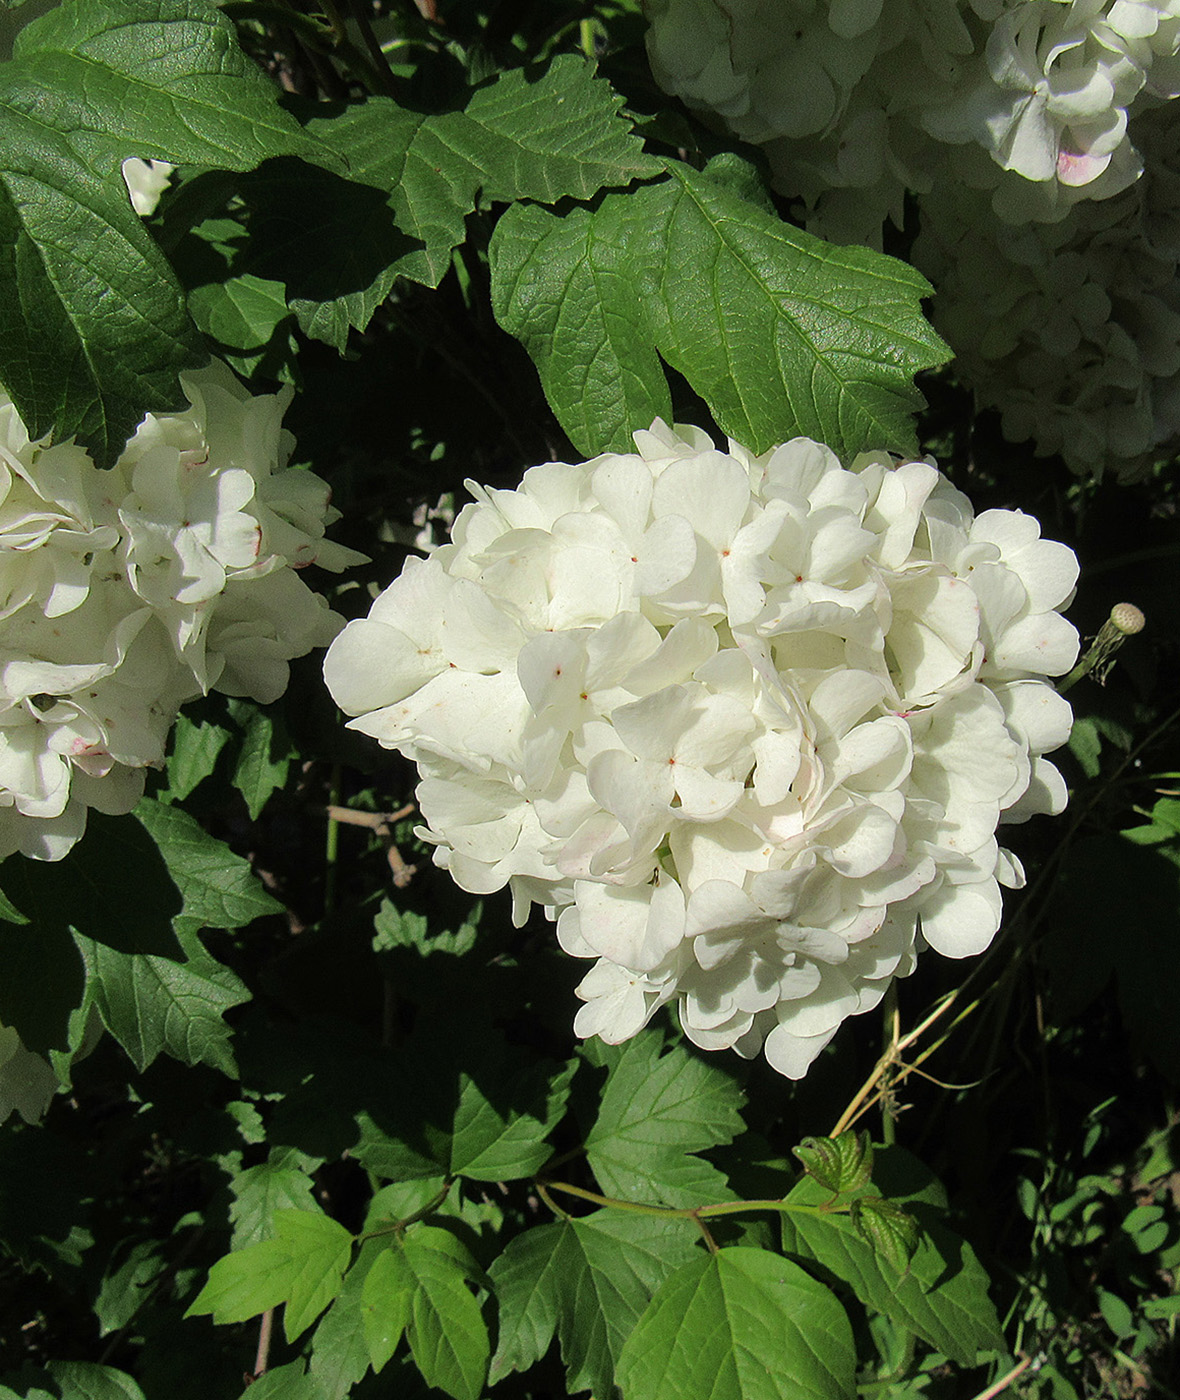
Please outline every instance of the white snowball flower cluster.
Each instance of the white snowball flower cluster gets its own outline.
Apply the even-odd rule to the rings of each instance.
[[[800,201],[808,229],[835,242],[881,245],[885,223],[917,215],[916,262],[936,286],[935,320],[958,355],[958,369],[987,405],[998,407],[1009,440],[1033,439],[1038,453],[1061,453],[1076,471],[1144,473],[1180,440],[1174,187],[1180,86],[1180,0],[777,0],[645,0],[652,71],[662,86],[694,107],[715,113],[735,134],[764,146],[778,190]]]
[[[806,202],[811,229],[838,242],[879,242],[882,220],[901,222],[904,194],[927,192],[948,176],[990,189],[997,214],[1012,222],[1059,219],[1077,199],[1109,197],[1137,179],[1142,164],[1128,134],[1128,113],[1139,96],[1172,98],[1180,92],[1180,0],[807,0],[645,0],[652,71],[660,85],[693,107],[716,113],[736,135],[766,147],[779,189]]]
[[[676,1001],[685,1031],[698,1046],[764,1053],[779,1072],[799,1078],[847,1016],[870,1009],[925,945],[957,958],[987,947],[1000,924],[1000,885],[1020,883],[1019,865],[996,845],[997,824],[1063,808],[1067,792],[1046,754],[1067,739],[1071,710],[1044,679],[1073,666],[1078,637],[1057,611],[1070,599],[1078,568],[1069,548],[1041,539],[1035,519],[1000,509],[979,516],[931,463],[865,453],[847,471],[828,448],[799,438],[756,458],[734,442],[721,452],[700,431],[656,424],[635,436],[637,453],[532,468],[516,491],[481,489],[455,520],[452,542],[417,560],[329,648],[325,680],[353,727],[418,762],[418,798],[437,863],[475,894],[511,885],[518,923],[534,901],[545,907],[567,952],[595,961],[580,986],[575,1031],[617,1042],[634,1035],[663,1003]]]
[[[75,442],[32,442],[12,402],[0,393],[0,859],[18,850],[40,859],[59,860],[82,834],[89,806],[111,814],[129,811],[143,791],[145,767],[162,763],[167,735],[181,703],[212,688],[269,702],[286,689],[289,660],[332,640],[343,623],[294,571],[309,563],[337,571],[362,557],[323,538],[333,518],[326,485],[311,473],[285,467],[294,441],[280,424],[291,391],[253,398],[223,364],[180,378],[191,407],[181,413],[145,417],[111,471],[100,470]]]
[[[1176,448],[1180,433],[1180,128],[1168,107],[1137,118],[1136,135],[1145,155],[1145,177],[1113,200],[1077,205],[1061,223],[1012,229],[991,221],[979,193],[949,186],[924,201],[923,230],[914,247],[914,261],[941,289],[934,307],[935,324],[957,353],[960,369],[983,403],[1001,410],[1004,434],[1011,441],[1034,440],[1039,453],[1059,452],[1074,470],[1098,477],[1108,470],[1127,480],[1143,474]]]

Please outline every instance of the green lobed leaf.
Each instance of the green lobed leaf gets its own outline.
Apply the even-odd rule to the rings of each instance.
[[[835,1297],[794,1263],[764,1250],[733,1246],[681,1266],[658,1291],[624,1346],[618,1368],[618,1382],[627,1400],[682,1400],[688,1396],[708,1396],[712,1400],[854,1400],[855,1353],[851,1325]]]
[[[307,1172],[319,1163],[292,1148],[272,1147],[267,1161],[238,1172],[231,1180],[230,1189],[234,1197],[229,1213],[233,1228],[231,1248],[237,1250],[272,1237],[275,1233],[274,1216],[277,1211],[288,1209],[315,1211],[319,1210],[312,1193],[313,1182]]]
[[[141,1239],[127,1246],[125,1241],[104,1274],[94,1305],[94,1312],[99,1324],[99,1336],[106,1336],[129,1324],[143,1306],[153,1284],[164,1275],[168,1265],[157,1240]]]
[[[292,752],[290,741],[283,727],[268,710],[251,708],[246,723],[245,731],[232,778],[233,785],[244,797],[251,820],[257,820],[270,795],[285,784]]]
[[[586,1217],[533,1228],[513,1239],[489,1269],[499,1302],[499,1340],[489,1376],[493,1384],[513,1370],[524,1370],[545,1355],[556,1332],[567,1371],[567,1385],[570,1393],[588,1389],[596,1395],[611,1395],[615,1370],[624,1345],[651,1298],[672,1272],[697,1254],[700,1235],[689,1222],[602,1211]]]
[[[401,1246],[401,1257],[413,1280],[406,1331],[413,1359],[426,1382],[458,1400],[479,1400],[487,1377],[490,1343],[478,1302],[468,1287],[468,1281],[481,1273],[465,1246],[449,1231],[420,1224],[408,1231]]]
[[[846,457],[866,448],[914,449],[912,418],[922,401],[911,380],[917,371],[945,362],[951,353],[925,320],[919,303],[931,288],[910,266],[865,248],[831,246],[783,222],[740,194],[728,170],[699,172],[669,160],[666,178],[564,213],[518,204],[501,216],[491,243],[493,309],[502,326],[521,340],[537,365],[549,402],[573,442],[586,454],[629,448],[631,433],[668,414],[670,399],[659,357],[681,373],[705,400],[721,429],[757,453],[799,434],[816,438]]]
[[[275,1234],[272,1238],[227,1255],[212,1266],[207,1283],[187,1311],[186,1316],[209,1314],[219,1324],[244,1321],[284,1303],[284,1332],[289,1342],[299,1336],[340,1292],[351,1251],[352,1237],[341,1225],[317,1211],[281,1210],[274,1215]]]
[[[327,1400],[327,1396],[319,1379],[307,1370],[301,1360],[269,1369],[258,1379],[249,1378],[248,1388],[242,1393],[241,1400]]]
[[[137,805],[134,816],[153,837],[184,900],[181,928],[207,928],[236,929],[263,915],[279,911],[282,907],[264,890],[247,861],[233,854],[225,844],[207,833],[187,812],[146,798]]]
[[[901,1273],[907,1269],[919,1244],[920,1232],[916,1221],[902,1206],[878,1197],[866,1197],[852,1202],[850,1216],[854,1228],[870,1245],[875,1253]]]
[[[364,1344],[369,1362],[375,1372],[380,1372],[393,1356],[409,1321],[416,1282],[416,1277],[402,1250],[386,1246],[373,1262],[364,1283],[361,1312]]]
[[[169,796],[177,800],[183,800],[207,777],[213,773],[219,755],[230,737],[228,729],[209,721],[192,719],[182,711],[178,717],[172,733],[171,748],[167,761]]]
[[[663,1052],[663,1037],[658,1031],[649,1030],[627,1042],[613,1057],[613,1065],[601,1098],[597,1118],[586,1139],[587,1158],[604,1193],[620,1198],[682,1207],[734,1199],[721,1172],[692,1153],[730,1142],[744,1126],[739,1112],[744,1096],[724,1071],[678,1045]]]
[[[294,332],[295,316],[288,308],[285,284],[246,273],[218,282],[209,282],[196,287],[189,293],[188,308],[197,326],[217,344],[220,356],[245,378],[260,375],[286,382],[295,382],[293,366],[297,348]]]
[[[39,862],[15,854],[0,867],[0,883],[29,922],[26,927],[0,922],[0,959],[5,971],[0,983],[0,1022],[17,1030],[27,1048],[36,1052],[77,1048],[85,1026],[78,1017],[71,1035],[71,1018],[85,998],[85,970],[74,941],[74,932],[120,953],[182,959],[185,955],[171,924],[181,907],[180,896],[156,844],[132,816],[112,817],[91,810],[85,837],[59,862]]]
[[[53,1361],[46,1366],[59,1391],[61,1400],[144,1400],[144,1393],[132,1377],[114,1368],[84,1361]]]
[[[440,952],[459,957],[474,946],[478,933],[478,926],[482,911],[482,902],[476,905],[469,920],[454,930],[430,931],[427,916],[410,910],[398,910],[389,899],[384,898],[374,919],[373,949],[378,952],[397,947],[411,947],[423,957]]]
[[[464,220],[477,203],[528,198],[551,204],[567,194],[584,200],[603,188],[660,173],[660,163],[647,156],[620,112],[622,98],[581,57],[561,54],[543,70],[510,70],[471,90],[461,109],[427,114],[379,97],[308,120],[307,132],[348,159],[348,182],[327,171],[308,172],[288,163],[271,166],[252,182],[247,197],[258,211],[253,233],[266,254],[254,270],[285,282],[303,332],[343,350],[350,327],[363,330],[399,276],[437,287],[465,233]]]
[[[141,1073],[163,1051],[191,1066],[202,1062],[236,1078],[237,1069],[229,1045],[231,1031],[222,1018],[226,1011],[250,999],[250,992],[235,974],[204,952],[197,938],[185,939],[188,956],[185,962],[153,955],[123,953],[76,933],[73,939],[82,957],[86,978],[84,1007],[93,1008]]]
[[[363,1296],[369,1273],[376,1262],[390,1252],[388,1238],[371,1238],[363,1241],[345,1277],[341,1291],[315,1329],[308,1371],[322,1389],[325,1400],[345,1400],[370,1368],[370,1353],[366,1338],[367,1314]]]
[[[27,925],[30,921],[27,916],[23,914],[1,889],[0,891],[0,920],[19,925]]]
[[[428,1028],[408,1045],[399,1062],[396,1087],[383,1097],[383,1106],[358,1114],[362,1135],[352,1154],[368,1170],[388,1180],[435,1176],[443,1172],[482,1181],[505,1181],[530,1176],[552,1155],[547,1137],[563,1115],[575,1066],[535,1059],[509,1047],[497,1032],[481,1026]]]
[[[530,1066],[521,1076],[526,1106],[504,1108],[482,1090],[477,1078],[465,1079],[453,1121],[450,1172],[476,1180],[498,1182],[529,1176],[538,1170],[553,1152],[546,1138],[563,1115],[576,1065],[574,1060],[555,1070],[549,1065]]]
[[[20,32],[13,60],[0,67],[0,283],[0,376],[35,439],[55,429],[59,438],[76,432],[104,466],[112,462],[146,411],[170,411],[182,405],[177,374],[207,357],[168,263],[131,207],[120,165],[130,155],[244,171],[271,155],[312,153],[317,145],[278,104],[276,89],[240,49],[231,22],[205,0],[67,0]]]
[[[995,1309],[988,1295],[988,1276],[969,1245],[940,1221],[945,1203],[935,1180],[919,1162],[897,1148],[877,1148],[873,1186],[886,1198],[908,1208],[919,1220],[922,1237],[904,1275],[893,1263],[883,1261],[846,1214],[784,1214],[781,1221],[784,1251],[816,1263],[847,1284],[864,1305],[893,1319],[960,1365],[974,1365],[978,1352],[1003,1348],[1003,1339]],[[830,1192],[806,1177],[791,1190],[786,1200],[813,1208],[830,1201]]]

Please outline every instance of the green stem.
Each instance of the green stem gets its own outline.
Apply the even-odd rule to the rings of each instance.
[[[886,1048],[895,1046],[900,1037],[897,984],[891,980],[886,990],[882,1004],[884,1039]],[[891,1077],[887,1069],[882,1081],[881,1107],[883,1143],[887,1146],[894,1146],[896,1134],[896,1116],[891,1089]]]
[[[542,1182],[536,1181],[537,1191],[542,1200],[550,1210],[564,1221],[569,1221],[573,1218],[554,1200]]]
[[[326,865],[324,899],[324,913],[329,914],[334,910],[336,901],[340,823],[330,815],[332,809],[340,806],[341,764],[334,764],[331,772],[329,794],[329,813],[325,841],[325,859]]]
[[[454,1184],[454,1179],[448,1179],[437,1193],[417,1211],[387,1226],[366,1232],[356,1238],[356,1247],[371,1239],[381,1238],[390,1234],[401,1234],[411,1225],[435,1212],[446,1200]]]
[[[681,1208],[658,1206],[613,1198],[561,1181],[537,1181],[537,1188],[548,1202],[548,1191],[557,1191],[574,1196],[600,1206],[643,1215],[675,1219],[690,1219],[697,1222],[752,1210],[768,1210],[781,1213],[827,1216],[850,1213],[847,1206],[814,1206],[791,1202],[781,1199],[756,1199],[717,1203]]]

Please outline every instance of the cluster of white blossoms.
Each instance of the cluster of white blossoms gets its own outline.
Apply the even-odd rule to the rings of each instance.
[[[1137,118],[1137,134],[1147,158],[1144,178],[1112,200],[1078,205],[1059,223],[1010,228],[989,219],[979,193],[950,185],[923,201],[923,228],[914,248],[914,261],[941,289],[934,307],[935,324],[957,353],[959,367],[983,403],[1001,411],[1005,436],[1012,441],[1034,440],[1039,453],[1059,453],[1074,470],[1096,476],[1108,470],[1127,480],[1146,473],[1176,445],[1180,429],[1180,130],[1168,108]]]
[[[1033,439],[1040,453],[1061,452],[1079,472],[1134,474],[1174,449],[1180,439],[1180,396],[1176,391],[1176,269],[1173,191],[1180,88],[1180,0],[645,0],[652,71],[663,87],[695,108],[715,113],[735,134],[764,146],[778,191],[799,201],[799,213],[809,230],[834,242],[880,246],[887,221],[901,228],[909,208],[921,233],[914,258],[936,286],[935,319],[959,357],[959,368],[983,401],[1000,409],[1009,440]]]
[[[1008,220],[1055,219],[1080,198],[1106,198],[1137,179],[1142,164],[1128,133],[1128,113],[1141,94],[1149,100],[1180,94],[1180,0],[644,0],[649,22],[648,49],[656,81],[691,106],[716,113],[736,135],[765,146],[781,191],[805,200],[812,230],[840,242],[879,241],[881,221],[890,216],[900,224],[904,194],[927,192],[945,175],[991,190],[995,210]]]
[[[31,441],[12,401],[0,393],[0,858],[19,850],[38,859],[59,860],[82,834],[89,806],[111,814],[129,811],[142,793],[146,767],[162,763],[167,736],[181,703],[211,689],[268,703],[286,689],[289,660],[332,640],[343,623],[294,571],[311,563],[336,571],[363,557],[323,537],[334,516],[325,483],[307,471],[286,468],[294,441],[280,423],[291,393],[252,397],[223,364],[181,377],[190,409],[143,419],[112,470],[100,471],[81,445]]]
[[[932,463],[865,453],[847,471],[827,447],[799,438],[756,458],[734,442],[722,453],[697,429],[656,424],[635,436],[637,453],[531,468],[516,491],[480,489],[455,520],[452,542],[407,563],[402,575],[334,641],[325,662],[326,683],[354,727],[419,764],[418,799],[437,863],[474,894],[511,886],[517,922],[542,904],[568,953],[595,961],[580,985],[575,1031],[617,1042],[635,1034],[661,1005],[675,1000],[685,1032],[698,1046],[765,1055],[780,1073],[801,1077],[847,1016],[871,1009],[926,945],[954,958],[986,949],[1000,924],[1000,886],[1021,883],[1019,864],[996,844],[997,824],[1064,807],[1065,784],[1045,755],[1067,739],[1071,709],[1045,679],[1074,665],[1078,636],[1057,611],[1071,598],[1078,566],[1068,547],[1041,539],[1037,521],[1017,511],[974,512]]]

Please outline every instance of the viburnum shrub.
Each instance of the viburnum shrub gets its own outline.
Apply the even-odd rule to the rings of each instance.
[[[1149,1394],[1170,1373],[1180,1262],[1174,1103],[1180,1076],[1180,836],[1174,443],[1180,440],[1180,0],[32,0],[0,2],[0,1400],[555,1400],[896,1400]]]
[[[1045,756],[1068,739],[1072,712],[1044,677],[1068,672],[1078,655],[1077,631],[1057,612],[1072,598],[1078,562],[1066,546],[1041,539],[1037,521],[1015,510],[974,511],[931,462],[864,453],[846,469],[826,446],[799,438],[755,457],[733,441],[723,453],[701,432],[657,423],[635,436],[637,453],[532,467],[516,491],[471,489],[478,499],[456,517],[450,542],[407,568],[334,642],[324,665],[329,688],[356,728],[417,761],[422,778],[417,795],[436,862],[473,894],[512,885],[516,922],[542,904],[567,952],[597,961],[580,986],[575,1031],[616,1043],[635,1035],[662,1004],[675,1000],[683,1030],[696,1045],[765,1054],[780,1073],[800,1078],[847,1016],[871,1010],[926,945],[954,958],[985,950],[1001,922],[1000,886],[1023,883],[1019,862],[996,844],[997,823],[1064,809],[1066,784]]]

